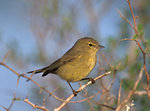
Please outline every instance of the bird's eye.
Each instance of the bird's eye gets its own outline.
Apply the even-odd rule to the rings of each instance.
[[[94,46],[92,44],[88,44],[90,46]]]

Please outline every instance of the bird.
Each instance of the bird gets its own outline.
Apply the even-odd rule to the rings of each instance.
[[[91,37],[84,37],[79,39],[75,42],[75,43],[70,50],[69,50],[61,57],[48,66],[41,69],[39,69],[27,72],[28,73],[32,73],[36,74],[39,73],[43,73],[42,76],[43,77],[48,75],[49,74],[55,74],[57,75],[64,80],[66,80],[69,85],[71,88],[74,95],[76,97],[78,92],[73,89],[70,83],[71,82],[76,82],[84,80],[88,80],[92,82],[93,83],[95,83],[94,79],[92,77],[86,78],[95,66],[97,61],[97,59],[96,55],[99,49],[104,48],[104,46],[100,45],[96,40]]]

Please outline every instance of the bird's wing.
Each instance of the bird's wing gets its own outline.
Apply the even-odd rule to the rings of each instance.
[[[47,69],[43,74],[42,76],[45,76],[49,73],[54,73],[55,74],[57,69],[61,66],[76,59],[81,57],[81,52],[79,51],[70,51],[70,50],[64,54],[61,58],[57,60],[53,63],[47,67]]]

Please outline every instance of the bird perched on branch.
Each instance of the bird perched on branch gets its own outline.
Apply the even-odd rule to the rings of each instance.
[[[97,41],[92,38],[88,37],[85,37],[78,40],[77,41],[72,48],[68,51],[59,59],[54,62],[50,65],[41,69],[36,70],[28,72],[29,73],[34,73],[34,74],[43,72],[42,78],[43,77],[51,73],[51,74],[55,74],[62,78],[62,79],[66,80],[69,85],[70,86],[72,90],[74,95],[76,96],[78,92],[73,89],[70,83],[71,82],[75,82],[83,80],[89,80],[93,83],[96,81],[90,77],[91,78],[86,78],[87,75],[91,72],[95,65],[97,60],[96,54],[97,52],[100,48],[104,48],[104,46],[100,45],[99,44]]]

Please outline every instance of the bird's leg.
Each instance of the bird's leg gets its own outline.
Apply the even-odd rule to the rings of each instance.
[[[95,80],[91,77],[88,78],[84,78],[79,81],[86,80],[92,81],[91,82],[93,85],[95,82]]]
[[[75,96],[77,96],[78,91],[75,91],[72,87],[70,83],[70,82],[67,81],[67,82],[71,88],[74,95]]]

